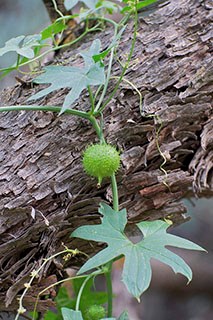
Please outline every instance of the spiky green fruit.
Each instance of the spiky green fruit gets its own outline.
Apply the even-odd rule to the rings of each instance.
[[[86,320],[99,320],[105,318],[106,314],[106,310],[102,306],[98,305],[93,305],[91,306],[87,309],[86,314],[85,316]]]
[[[87,174],[94,177],[98,178],[98,184],[100,185],[102,181],[103,178],[112,176],[118,169],[120,165],[120,156],[117,150],[112,146],[108,144],[93,144],[86,149],[83,156],[83,166]]]

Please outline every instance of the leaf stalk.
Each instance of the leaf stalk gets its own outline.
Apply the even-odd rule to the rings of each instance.
[[[113,297],[112,280],[112,262],[111,260],[108,264],[108,270],[105,274],[107,289],[107,296],[108,300],[107,307],[107,315],[108,317],[112,317],[113,303]]]
[[[101,113],[109,102],[111,101],[117,91],[118,88],[129,66],[133,53],[137,37],[138,19],[138,17],[137,10],[135,10],[134,19],[134,30],[133,39],[131,45],[130,51],[126,62],[124,66],[120,76],[114,88],[114,89],[110,95],[107,99],[103,104],[100,109],[93,114],[96,115],[97,115]]]
[[[42,111],[55,112],[60,113],[61,109],[61,107],[55,106],[51,106],[25,105],[12,105],[14,106],[10,106],[0,107],[0,112],[19,111],[24,111],[22,110],[29,111]],[[87,112],[81,111],[74,109],[67,109],[63,112],[69,114],[76,116],[83,117],[81,118],[89,119],[90,117],[90,116]]]

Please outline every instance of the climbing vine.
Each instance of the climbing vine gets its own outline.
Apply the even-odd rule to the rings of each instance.
[[[119,194],[116,179],[116,174],[120,164],[120,151],[107,143],[102,124],[103,112],[116,93],[122,80],[128,82],[125,75],[131,61],[137,37],[138,11],[143,8],[157,1],[155,0],[126,0],[120,1],[120,6],[110,1],[99,0],[95,1],[83,0],[84,8],[78,14],[65,16],[58,10],[56,2],[52,0],[56,10],[60,16],[56,21],[36,35],[22,36],[7,41],[4,47],[0,49],[0,56],[14,50],[17,54],[17,61],[11,66],[1,70],[1,78],[7,75],[10,71],[15,70],[22,72],[22,67],[38,61],[50,52],[62,49],[80,41],[91,32],[104,31],[106,24],[111,24],[114,29],[114,36],[107,49],[103,50],[99,39],[94,40],[88,49],[80,53],[84,63],[83,67],[57,65],[45,67],[41,70],[35,69],[30,72],[35,76],[33,83],[50,85],[31,96],[29,101],[35,101],[56,90],[67,88],[68,92],[62,106],[51,106],[25,105],[1,107],[0,112],[24,110],[35,110],[48,111],[80,117],[88,120],[96,132],[99,142],[88,146],[83,155],[83,169],[91,176],[97,178],[97,188],[105,177],[110,177],[113,198],[112,206],[100,202],[99,209],[101,224],[78,227],[70,236],[104,243],[108,246],[91,258],[86,256],[87,261],[80,269],[75,277],[62,280],[58,284],[71,280],[76,288],[76,299],[69,301],[69,307],[62,307],[58,304],[60,309],[58,316],[49,310],[43,319],[98,320],[114,319],[112,307],[113,295],[111,275],[113,262],[123,257],[125,258],[122,277],[128,291],[139,301],[142,294],[149,287],[152,272],[150,262],[152,258],[156,259],[170,266],[177,273],[181,273],[190,281],[192,277],[191,268],[179,257],[164,246],[172,246],[194,250],[205,250],[199,246],[185,239],[167,233],[167,229],[172,222],[159,220],[150,222],[141,222],[136,225],[143,237],[138,243],[132,243],[125,233],[125,228],[127,224],[127,213],[126,209],[119,210]],[[116,50],[127,25],[130,20],[134,22],[134,30],[129,52],[125,62],[121,64],[122,69],[119,77],[112,76],[112,68],[113,62],[116,58]],[[19,307],[15,320],[28,311],[24,306],[24,298],[32,283],[47,262],[59,255],[63,255],[64,259],[69,260],[73,255],[84,254],[76,249],[66,248],[62,251],[57,253],[45,260],[38,270],[34,270],[19,300]],[[66,22],[77,17],[84,26],[84,29],[80,36],[68,43],[62,44],[56,40],[56,35],[62,36],[67,26]],[[84,90],[88,91],[90,106],[88,111],[75,109],[71,107]],[[100,275],[106,276],[107,292],[100,295],[91,291],[95,278]],[[112,13],[117,10],[124,15],[119,23],[105,16],[105,13]],[[72,9],[79,1],[65,0],[64,4],[67,10]],[[38,317],[36,310],[40,295],[54,285],[52,285],[39,293],[32,316],[34,320]],[[112,79],[116,81],[113,91],[108,93],[108,86]],[[141,113],[143,113],[141,106],[142,96],[134,84],[130,83],[139,95]],[[118,319],[127,320],[129,315],[124,311]],[[52,38],[53,46],[49,47],[46,40]],[[159,143],[156,144],[158,149],[165,163],[165,157],[160,151]],[[48,49],[41,53],[43,47]],[[166,173],[161,165],[162,170]]]

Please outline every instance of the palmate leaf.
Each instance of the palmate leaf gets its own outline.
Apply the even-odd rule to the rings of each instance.
[[[66,9],[66,10],[70,10],[79,2],[83,2],[88,8],[93,9],[94,9],[98,1],[99,0],[80,0],[82,1],[78,0],[66,0],[64,1],[64,5]]]
[[[192,279],[192,271],[182,258],[165,248],[165,246],[171,246],[188,249],[205,251],[204,249],[190,241],[167,233],[166,231],[169,226],[166,222],[158,220],[150,222],[141,222],[136,225],[143,234],[143,239],[136,244],[131,242],[127,237],[124,232],[127,221],[127,214],[125,209],[117,212],[104,203],[101,203],[99,211],[103,216],[101,224],[93,226],[83,226],[74,231],[71,236],[89,240],[108,243],[108,247],[97,254],[86,262],[79,271],[78,274],[81,274],[89,270],[100,266],[121,255],[125,256],[124,266],[122,275],[123,281],[131,294],[139,300],[140,295],[147,289],[150,283],[152,271],[151,272],[150,260],[154,258],[170,266],[175,273],[180,273],[187,277],[189,281]]]
[[[30,97],[28,100],[35,100],[40,98],[56,90],[63,88],[70,88],[71,90],[67,95],[62,106],[61,113],[68,109],[73,102],[80,96],[81,92],[89,86],[94,86],[106,83],[105,82],[105,74],[103,64],[100,62],[95,63],[93,56],[100,53],[100,46],[101,44],[99,39],[92,42],[92,44],[88,51],[83,52],[80,54],[84,60],[84,67],[53,66],[49,66],[43,69],[46,72],[35,78],[33,82],[40,84],[51,84],[50,86],[42,90],[36,94]]]
[[[40,46],[41,35],[40,34],[36,34],[34,35],[30,35],[26,36],[22,35],[11,39],[6,42],[4,47],[2,48],[0,48],[0,56],[4,55],[6,53],[11,52],[15,52],[19,55],[20,55],[29,59],[31,59],[35,56],[33,47]]]

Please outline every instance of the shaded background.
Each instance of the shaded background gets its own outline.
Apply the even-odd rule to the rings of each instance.
[[[177,250],[178,252],[190,265],[194,273],[193,281],[186,287],[186,281],[182,276],[176,275],[166,266],[156,261],[153,261],[153,277],[151,288],[142,296],[140,304],[134,299],[129,296],[120,280],[120,276],[121,264],[117,264],[114,269],[114,290],[117,295],[115,302],[115,315],[117,316],[125,309],[129,309],[130,317],[131,320],[213,320],[213,266],[213,221],[212,217],[213,213],[213,199],[193,199],[191,200],[185,200],[188,210],[187,214],[192,217],[190,221],[172,230],[173,233],[191,240],[206,248],[209,254]],[[36,33],[49,23],[49,19],[44,6],[41,0],[0,0],[0,47],[4,46],[4,43],[11,38],[22,34],[26,35]],[[15,61],[15,55],[6,55],[0,58],[0,68],[8,66]],[[0,82],[0,90],[5,87],[15,85],[14,72]],[[3,320],[9,319],[5,313]],[[10,319],[14,319],[13,315]]]
[[[21,35],[28,35],[40,32],[49,22],[49,18],[42,0],[0,0],[0,47],[3,47],[6,41],[14,37]],[[10,53],[0,57],[0,68],[8,67],[13,64],[16,60],[16,53]],[[14,77],[15,72],[11,72],[6,78],[3,78],[0,82],[0,89],[5,87],[14,85],[16,81]]]

